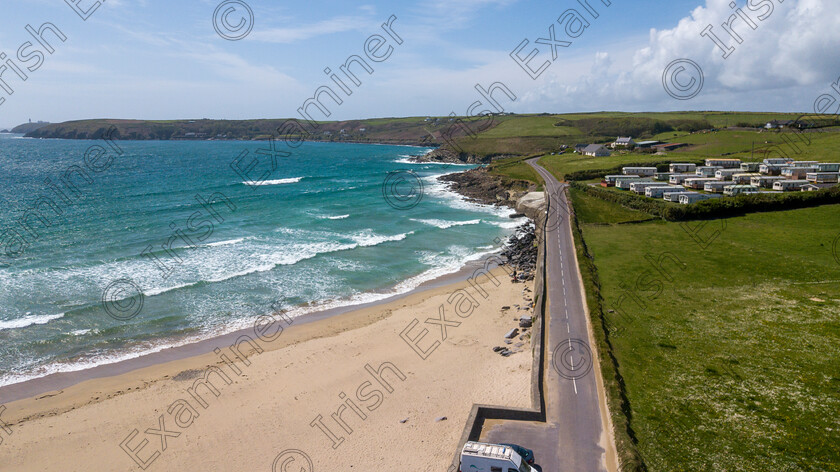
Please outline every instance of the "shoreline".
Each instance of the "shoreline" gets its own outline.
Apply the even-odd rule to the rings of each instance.
[[[65,389],[86,381],[119,376],[138,370],[166,363],[209,354],[218,346],[227,346],[243,334],[252,333],[254,328],[247,327],[188,343],[165,348],[160,351],[144,354],[131,358],[72,371],[51,373],[43,376],[11,384],[0,386],[0,405],[33,398],[50,392]],[[294,318],[291,327],[308,325],[350,313],[389,304],[411,296],[466,280],[477,269],[498,255],[503,246],[478,259],[467,262],[457,271],[428,280],[407,292],[394,294],[383,299],[357,304],[344,305],[303,314]],[[496,269],[499,265],[492,261],[489,269]]]
[[[512,283],[504,267],[496,267],[487,275],[472,279],[451,275],[397,299],[287,328],[274,341],[261,344],[263,350],[245,350],[246,358],[233,361],[242,375],[231,375],[232,364],[211,353],[163,362],[114,376],[91,379],[69,387],[6,404],[3,420],[13,432],[0,450],[0,461],[10,470],[83,470],[103,459],[112,464],[111,470],[135,470],[137,466],[120,442],[131,436],[129,448],[145,449],[139,457],[147,460],[161,445],[146,427],[158,427],[159,416],[172,414],[171,406],[190,398],[187,394],[209,371],[227,371],[233,382],[211,377],[220,393],[201,389],[205,404],[196,404],[196,426],[185,425],[167,416],[166,430],[179,432],[180,438],[169,438],[169,449],[156,459],[157,470],[179,470],[197,462],[214,464],[220,470],[266,470],[280,451],[298,447],[310,455],[318,469],[339,470],[350,464],[373,471],[381,461],[381,451],[391,446],[414,447],[402,458],[416,470],[439,470],[447,467],[473,402],[525,406],[530,402],[531,338],[523,336],[512,357],[503,357],[492,349],[516,323],[511,318],[530,311],[533,282]],[[320,417],[333,432],[342,433],[330,415],[346,391],[351,397],[368,375],[365,370],[388,365],[395,369],[385,378],[391,387],[379,390],[379,399],[372,406],[368,396],[358,398],[367,409],[367,418],[345,414],[354,432],[342,434],[350,444],[339,449],[323,431],[311,426]],[[427,325],[429,337],[421,344],[430,356],[419,356],[402,333],[413,339],[424,329],[411,323],[434,315],[445,305],[447,321],[460,320],[440,343],[439,326]],[[479,301],[471,313],[461,313],[452,295],[469,292]],[[50,444],[51,454],[37,454],[44,444]],[[138,446],[145,436],[150,440],[147,446]],[[499,384],[498,374],[502,373],[507,381]]]

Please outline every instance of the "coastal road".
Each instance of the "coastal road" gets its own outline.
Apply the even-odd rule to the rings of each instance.
[[[583,300],[584,296],[577,264],[567,201],[563,185],[533,159],[527,161],[543,178],[549,203],[549,211],[545,234],[548,302],[546,324],[544,395],[546,414],[546,423],[505,421],[491,427],[482,434],[482,441],[520,444],[534,450],[535,459],[545,472],[590,472],[611,471],[616,469],[611,435],[607,430],[606,407],[599,392],[600,370],[595,359]]]

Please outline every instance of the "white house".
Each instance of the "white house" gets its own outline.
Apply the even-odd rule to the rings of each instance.
[[[583,154],[593,157],[603,157],[611,155],[610,151],[606,149],[607,148],[600,144],[590,144],[583,149]]]
[[[635,147],[636,144],[632,137],[618,137],[614,143],[612,143],[612,148],[622,147],[626,148],[631,147]]]
[[[744,172],[759,172],[760,166],[761,164],[757,162],[742,162],[740,166],[740,169]]]
[[[668,182],[671,184],[679,184],[683,183],[686,179],[696,177],[695,175],[691,174],[671,174],[673,175],[669,176]]]

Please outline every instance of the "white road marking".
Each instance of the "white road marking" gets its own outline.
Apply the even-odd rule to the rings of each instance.
[[[576,381],[573,377],[573,382],[575,394],[577,395],[578,393],[576,385]]]

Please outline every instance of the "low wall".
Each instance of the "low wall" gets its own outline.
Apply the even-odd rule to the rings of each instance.
[[[537,238],[539,242],[534,291],[535,295],[534,323],[532,333],[532,352],[533,356],[531,382],[531,408],[513,408],[501,406],[474,404],[468,417],[448,472],[457,472],[460,461],[460,452],[466,442],[478,440],[486,420],[539,421],[543,423],[546,419],[543,388],[544,370],[544,358],[546,293],[545,281],[546,277],[546,254],[545,247],[546,207],[541,211],[533,210],[529,212],[536,223]]]

